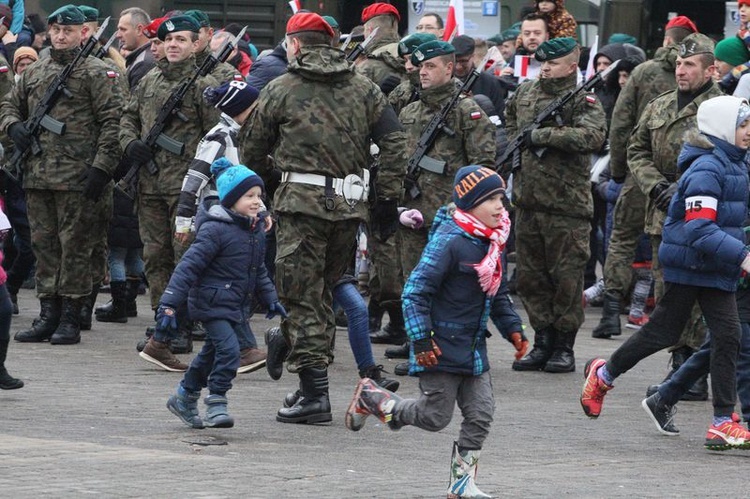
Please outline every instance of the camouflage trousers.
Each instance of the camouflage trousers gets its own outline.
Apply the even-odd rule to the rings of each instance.
[[[413,270],[419,262],[423,251],[427,244],[428,240],[429,229],[425,227],[415,230],[403,226],[399,226],[396,236],[400,254],[400,262],[402,275],[405,282]]]
[[[694,350],[698,350],[704,342],[707,332],[699,305],[695,303],[691,310],[691,315],[683,331],[678,343],[669,348],[670,352],[680,348],[684,346],[688,346]],[[650,237],[652,248],[652,271],[654,282],[654,297],[657,305],[664,293],[664,279],[663,270],[658,258],[658,252],[662,239],[662,234],[651,234]]]
[[[589,220],[519,209],[516,217],[517,289],[534,330],[538,331],[551,326],[557,331],[567,333],[576,333],[584,320],[582,300],[584,270],[590,255],[589,238],[591,225]]]
[[[109,225],[112,217],[113,205],[113,189],[111,183],[105,190],[103,196],[96,204],[95,210],[99,216],[94,220],[93,224],[90,228],[95,241],[91,257],[92,286],[102,283],[106,275],[108,264],[107,258],[108,254],[108,237]]]
[[[276,270],[276,285],[280,299],[288,312],[289,318],[281,321],[281,330],[291,347],[291,351],[287,359],[287,371],[296,373],[308,368],[320,368],[328,365],[332,357],[332,345],[335,326],[332,304],[332,289],[344,274],[354,258],[359,220],[329,221],[314,217],[298,214],[279,213],[276,227],[277,243]]]
[[[159,301],[167,285],[177,263],[189,246],[191,240],[186,244],[181,244],[174,239],[174,225],[179,195],[157,195],[139,194],[137,204],[139,231],[144,247],[143,252],[144,268],[149,287],[151,306],[155,311],[158,307]]]
[[[613,219],[613,227],[603,270],[606,290],[624,300],[631,284],[632,276],[632,264],[639,239],[644,230],[646,206],[646,197],[635,183],[632,175],[628,175],[619,197],[615,205]]]
[[[83,197],[82,192],[28,189],[26,193],[33,252],[37,259],[36,270],[36,290],[38,298],[46,298],[56,296],[79,298],[90,294],[92,281],[92,254],[100,236],[91,230],[103,216],[99,211],[103,202],[95,203]]]
[[[401,270],[400,251],[397,236],[392,236],[386,242],[382,242],[377,235],[369,231],[367,240],[368,252],[370,259],[370,265],[369,270],[370,274],[369,287],[372,300],[387,308],[392,301],[400,303],[404,280]]]

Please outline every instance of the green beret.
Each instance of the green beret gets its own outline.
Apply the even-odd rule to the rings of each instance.
[[[437,38],[434,34],[428,33],[416,33],[405,37],[398,43],[398,55],[402,57],[413,52],[418,46],[428,42],[437,40]]]
[[[194,9],[190,10],[184,12],[183,14],[190,17],[194,18],[197,23],[198,23],[199,27],[210,27],[210,21],[209,17],[205,12],[201,10]]]
[[[502,42],[511,41],[511,40],[515,41],[518,37],[520,34],[520,29],[513,28],[509,28],[509,29],[504,30],[500,35]]]
[[[536,60],[542,62],[557,59],[570,54],[576,48],[577,44],[576,40],[570,37],[563,37],[561,38],[554,38],[546,41],[539,45],[535,53]]]
[[[86,18],[83,12],[79,8],[72,4],[68,4],[58,9],[48,16],[47,21],[48,24],[71,25],[81,25],[86,22]]]
[[[327,15],[325,15],[321,17],[334,29],[339,29],[339,25],[335,18],[331,16]]]
[[[85,16],[85,22],[97,22],[99,15],[99,11],[95,8],[85,5],[79,5],[78,8]]]
[[[420,45],[413,50],[411,57],[411,62],[414,66],[418,66],[423,62],[430,59],[441,56],[454,53],[456,48],[450,43],[438,40],[433,40]]]
[[[184,31],[188,31],[196,33],[200,32],[200,27],[197,21],[192,16],[186,15],[179,15],[166,19],[159,27],[157,33],[159,40],[164,41],[168,33]]]
[[[621,43],[628,43],[633,45],[637,45],[637,39],[633,36],[628,34],[620,33],[615,33],[610,36],[608,40],[608,44]]]
[[[708,36],[698,33],[694,33],[687,36],[680,44],[678,53],[679,57],[684,58],[700,54],[714,54],[715,46],[714,42]]]

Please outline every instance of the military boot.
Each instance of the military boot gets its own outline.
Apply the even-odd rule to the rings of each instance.
[[[605,291],[602,315],[600,322],[593,330],[592,335],[593,338],[607,339],[613,336],[621,335],[621,328],[619,315],[621,306],[620,299],[616,294]]]
[[[554,343],[554,331],[549,328],[545,328],[535,332],[533,349],[528,354],[521,359],[513,362],[512,369],[516,371],[535,371],[543,369],[552,355]]]
[[[555,339],[553,351],[551,356],[544,367],[544,372],[555,373],[575,372],[575,361],[573,347],[575,342],[576,332],[563,332],[557,331],[555,335]]]
[[[280,327],[276,326],[267,330],[265,334],[265,343],[267,347],[266,369],[273,380],[278,380],[282,376],[284,363],[290,351],[290,347],[282,333]]]
[[[381,374],[385,372],[382,365],[374,365],[359,371],[360,378],[370,378],[381,387],[393,392],[397,391],[400,385],[399,381],[387,378]]]
[[[292,407],[279,409],[276,419],[280,422],[287,423],[314,424],[319,423],[327,423],[332,421],[332,417],[328,391],[329,387],[327,368],[309,368],[302,370],[299,374],[302,391],[302,396]]]
[[[183,311],[177,311],[178,316],[177,320],[178,324],[178,328],[176,337],[170,341],[169,345],[170,351],[174,354],[187,354],[193,352],[193,332],[194,322],[187,319],[186,313]]]
[[[392,303],[387,309],[389,316],[389,323],[379,331],[370,335],[371,342],[377,344],[383,344],[402,345],[407,339],[403,314],[401,307],[401,302],[397,301]]]
[[[76,344],[80,342],[80,330],[81,310],[85,297],[81,298],[62,297],[62,313],[59,325],[50,339],[51,344],[59,345]]]
[[[24,386],[24,382],[11,376],[7,371],[5,367],[5,361],[7,357],[9,338],[4,341],[0,341],[0,389],[5,390],[9,390],[22,388]]]
[[[283,401],[283,407],[289,408],[296,404],[298,400],[302,397],[302,389],[301,382],[299,387],[296,391],[288,393],[285,397]]]
[[[457,499],[461,498],[470,499],[491,499],[491,496],[481,491],[477,486],[475,481],[477,470],[477,466],[480,454],[480,450],[461,449],[456,441],[454,442],[451,466],[450,479],[448,490],[448,499]]]
[[[52,297],[40,298],[40,316],[34,320],[30,329],[18,332],[14,337],[15,340],[21,342],[41,342],[49,340],[57,328],[61,317],[61,298],[58,296]]]
[[[132,279],[128,278],[126,282],[127,283],[125,296],[126,300],[126,313],[127,317],[137,317],[138,313],[137,308],[137,304],[136,300],[138,295],[139,289],[141,283],[141,279]]]
[[[79,324],[80,324],[80,330],[91,330],[92,324],[92,315],[100,287],[100,282],[92,286],[91,294],[81,298],[81,308]]]
[[[103,306],[96,309],[96,320],[100,322],[123,323],[127,323],[126,302],[126,282],[122,281],[111,281],[110,286],[112,299],[109,304]]]
[[[372,334],[377,333],[381,328],[383,315],[385,311],[380,305],[378,301],[371,296],[368,306],[368,317],[369,333]]]

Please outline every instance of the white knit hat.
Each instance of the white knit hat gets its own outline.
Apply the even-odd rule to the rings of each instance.
[[[735,144],[735,132],[737,127],[741,124],[744,119],[738,123],[738,118],[740,118],[740,112],[743,107],[748,106],[748,102],[746,99],[732,96],[718,96],[705,101],[699,106],[697,117],[698,129],[703,133],[723,140],[731,144]]]

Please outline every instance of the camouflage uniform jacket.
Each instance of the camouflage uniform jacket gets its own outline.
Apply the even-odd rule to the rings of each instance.
[[[603,108],[594,95],[580,93],[572,103],[565,106],[561,114],[562,127],[555,122],[544,124],[532,132],[532,140],[535,147],[546,149],[540,159],[533,151],[523,150],[521,158],[521,169],[514,174],[513,187],[513,201],[519,208],[578,218],[591,218],[593,214],[593,204],[589,179],[590,171],[590,154],[599,150],[605,139],[606,121]],[[523,82],[506,107],[507,131],[509,137],[514,137],[533,121],[538,114],[555,99],[576,87],[577,74],[562,78],[544,79]]]
[[[139,175],[138,191],[145,194],[160,195],[176,195],[180,193],[183,179],[200,140],[218,121],[220,113],[214,108],[206,104],[202,97],[202,90],[208,86],[215,86],[219,83],[210,75],[198,80],[187,93],[181,107],[181,112],[187,117],[187,121],[183,121],[176,117],[165,127],[164,134],[183,143],[185,147],[183,154],[179,156],[155,146],[154,160],[159,170],[154,176],[147,172],[146,168],[141,168]],[[194,57],[190,56],[187,60],[170,64],[164,59],[158,62],[156,66],[146,74],[137,87],[133,89],[129,102],[125,106],[120,123],[121,128],[119,135],[120,144],[124,150],[131,141],[145,138],[154,124],[161,109],[177,86],[184,80],[191,77],[196,69]]]
[[[355,71],[353,64],[346,61],[342,51],[326,45],[302,47],[301,53],[289,63],[288,73],[273,80],[261,91],[255,111],[243,129],[241,157],[247,165],[256,170],[268,182],[271,172],[266,156],[272,154],[277,168],[282,172],[307,173],[339,178],[354,174],[362,176],[370,161],[370,139],[380,148],[380,166],[377,182],[378,197],[398,198],[401,191],[406,162],[404,144],[405,134],[385,96],[372,81]],[[342,197],[336,197],[334,210],[326,210],[324,188],[302,183],[283,182],[275,193],[274,202],[276,212],[298,213],[332,221],[367,218],[367,204],[362,201],[351,208]]]
[[[418,70],[408,74],[406,79],[399,84],[388,96],[388,99],[395,111],[397,115],[409,104],[416,101],[419,97],[420,86]]]
[[[220,62],[210,74],[220,83],[233,80],[244,81],[244,77],[240,73],[234,66],[225,62]],[[196,64],[199,68],[211,53],[210,47],[206,46],[204,50],[195,54]]]
[[[473,99],[464,97],[459,100],[447,119],[447,126],[456,133],[452,137],[445,133],[439,133],[431,148],[426,152],[429,157],[447,162],[443,175],[424,170],[419,173],[418,185],[422,193],[418,199],[407,201],[406,207],[419,209],[424,218],[425,227],[430,228],[437,209],[451,201],[455,173],[462,167],[468,165],[480,165],[493,168],[496,154],[495,127]],[[457,89],[457,81],[454,79],[445,84],[421,90],[420,99],[403,109],[399,117],[408,135],[406,149],[408,155],[412,154],[423,131],[435,114],[437,114]]]
[[[0,98],[4,98],[5,96],[9,94],[15,82],[14,73],[6,59],[0,55]]]
[[[629,142],[627,158],[630,170],[643,193],[648,195],[655,186],[663,181],[676,182],[679,176],[677,161],[686,132],[697,127],[696,118],[697,110],[701,103],[711,98],[724,94],[713,82],[708,89],[699,95],[690,103],[678,112],[677,107],[678,90],[671,90],[648,103]],[[645,233],[656,235],[661,235],[666,213],[656,208],[654,201],[648,196],[645,223]]]
[[[610,170],[613,177],[625,177],[628,172],[627,159],[627,149],[628,141],[647,103],[663,93],[674,89],[676,85],[675,78],[675,68],[678,49],[678,45],[671,45],[657,50],[654,59],[642,63],[633,70],[626,85],[621,91],[614,108],[611,121],[609,138],[610,142]]]
[[[75,68],[66,85],[72,97],[61,96],[48,115],[66,125],[65,132],[60,136],[42,129],[38,137],[42,152],[39,156],[29,155],[23,167],[25,188],[70,191],[81,191],[85,185],[81,182],[81,175],[90,165],[112,174],[121,154],[117,138],[122,99],[117,82],[117,74],[111,71],[106,64],[96,58],[88,57]],[[43,96],[50,82],[76,56],[76,50],[52,50],[49,57],[35,62],[21,76],[18,82],[0,105],[0,128],[7,133],[9,126],[17,122],[26,120]]]
[[[387,37],[374,41],[368,48],[365,59],[358,63],[357,68],[361,73],[369,78],[378,85],[386,77],[390,75],[396,75],[402,79],[406,78],[406,72],[403,60],[398,55],[397,49],[399,40],[398,38]]]

